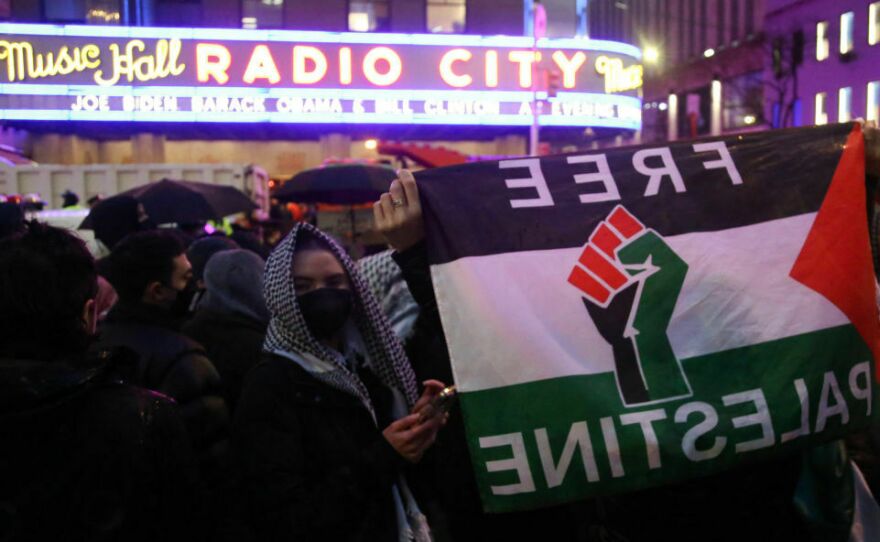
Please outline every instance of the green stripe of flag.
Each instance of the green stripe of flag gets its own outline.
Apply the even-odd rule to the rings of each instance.
[[[867,424],[876,402],[871,354],[852,325],[847,325],[684,360],[683,365],[696,394],[686,399],[628,410],[623,407],[613,373],[573,376],[460,394],[474,463],[487,510],[497,512],[541,506],[601,494],[627,491],[706,474],[746,461],[755,460],[777,453],[780,446],[793,450],[841,436]],[[651,445],[656,439],[663,447]]]

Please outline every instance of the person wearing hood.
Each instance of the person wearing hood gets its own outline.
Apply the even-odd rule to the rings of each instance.
[[[123,351],[103,350],[91,355],[87,352],[97,325],[96,296],[98,290],[95,264],[84,243],[68,231],[29,221],[22,230],[0,241],[0,379],[0,541],[53,540],[99,540],[112,541],[191,540],[192,506],[196,501],[197,472],[186,431],[174,400],[163,395],[123,383],[129,360]]]
[[[263,297],[262,284],[265,262],[261,257],[250,251],[242,249],[231,249],[214,253],[207,261],[202,276],[205,293],[194,316],[182,328],[183,333],[203,345],[220,375],[227,404],[232,413],[235,408],[246,374],[259,361],[269,319],[269,313]]]
[[[426,541],[432,535],[405,479],[406,465],[417,463],[436,438],[436,433],[445,421],[443,414],[427,415],[427,405],[444,388],[441,382],[428,380],[420,398],[414,374],[403,349],[350,258],[333,240],[309,224],[300,223],[274,250],[265,267],[264,294],[271,317],[260,364],[249,373],[235,416],[233,443],[241,464],[247,520],[259,540]]]
[[[236,242],[225,236],[219,235],[213,235],[197,239],[190,244],[186,250],[186,256],[192,267],[192,281],[195,289],[195,293],[189,308],[189,313],[194,313],[205,294],[205,284],[204,275],[207,263],[213,255],[221,251],[230,250],[240,248]]]
[[[98,347],[127,347],[138,355],[136,377],[138,385],[167,394],[179,403],[195,446],[199,451],[207,451],[227,437],[229,412],[223,398],[219,374],[201,345],[181,333],[180,326],[188,310],[192,296],[191,266],[186,257],[183,245],[173,232],[161,230],[134,233],[116,245],[113,252],[102,263],[102,268],[119,298],[102,323]]]
[[[18,232],[24,227],[24,215],[20,205],[13,203],[0,201],[0,239]]]

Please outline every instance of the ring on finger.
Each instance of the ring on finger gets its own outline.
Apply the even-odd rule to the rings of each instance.
[[[391,202],[392,206],[396,208],[398,207],[402,207],[404,203],[403,200],[399,199],[392,199]]]

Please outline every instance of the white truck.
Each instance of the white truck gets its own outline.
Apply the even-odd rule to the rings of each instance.
[[[62,205],[62,194],[68,190],[78,195],[83,206],[89,198],[98,195],[108,197],[141,185],[165,179],[193,181],[234,186],[252,198],[264,211],[268,211],[269,200],[268,173],[258,166],[238,164],[164,164],[104,164],[82,165],[34,165],[0,166],[0,194],[39,194],[49,209],[59,209]]]
[[[46,204],[46,210],[30,214],[29,217],[73,230],[89,243],[91,250],[97,254],[101,252],[99,245],[95,244],[92,231],[75,230],[88,213],[86,201],[95,196],[109,197],[141,185],[165,179],[193,181],[234,186],[252,198],[264,213],[269,213],[269,177],[266,171],[258,166],[238,164],[163,164],[28,165],[0,166],[0,195],[25,194],[38,194]],[[68,190],[79,196],[81,209],[62,209],[62,194]]]

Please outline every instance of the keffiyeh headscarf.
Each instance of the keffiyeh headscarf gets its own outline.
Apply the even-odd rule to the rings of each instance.
[[[401,340],[406,340],[412,334],[414,326],[419,314],[419,307],[409,290],[400,268],[392,257],[393,251],[389,250],[362,258],[356,262],[361,275],[377,300],[382,311],[388,319],[392,329]]]
[[[325,384],[358,398],[376,419],[375,411],[365,386],[355,371],[348,366],[343,354],[325,346],[310,333],[300,310],[294,286],[292,263],[298,241],[304,233],[321,240],[340,262],[350,279],[353,298],[353,309],[351,318],[363,344],[368,366],[379,379],[393,391],[398,403],[405,402],[398,410],[398,415],[405,415],[418,398],[415,375],[402,347],[353,261],[334,240],[316,228],[306,223],[299,223],[274,250],[267,261],[264,279],[264,294],[271,318],[262,350],[289,358],[303,366],[314,377]],[[398,475],[398,480],[392,489],[398,524],[398,537],[401,542],[430,542],[432,538],[428,525],[402,475]]]
[[[300,310],[294,286],[292,263],[297,244],[304,233],[319,238],[340,262],[350,278],[353,298],[352,319],[362,339],[368,366],[385,385],[401,394],[411,409],[418,397],[415,375],[400,342],[395,335],[372,294],[359,273],[355,264],[334,240],[316,228],[306,223],[299,223],[274,250],[267,261],[264,279],[264,294],[271,318],[263,348],[266,352],[295,357],[317,380],[357,398],[376,416],[366,388],[353,369],[349,368],[343,354],[325,346],[310,333]]]

